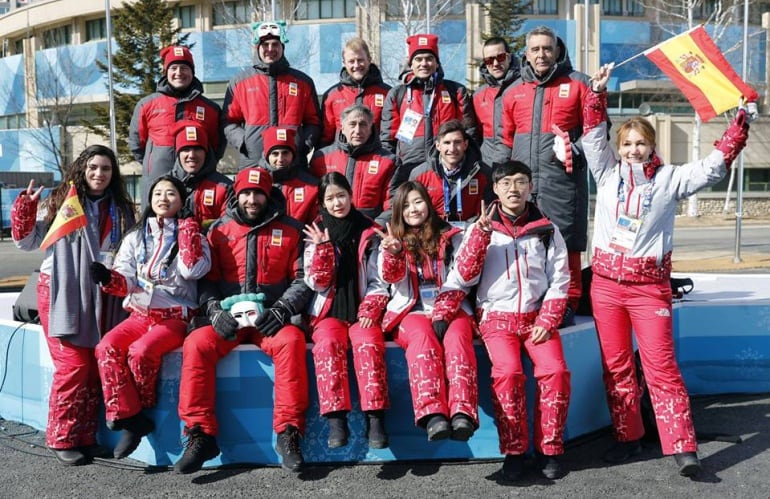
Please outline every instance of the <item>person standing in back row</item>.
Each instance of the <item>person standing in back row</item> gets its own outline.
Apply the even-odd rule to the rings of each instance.
[[[296,132],[296,151],[299,156],[306,156],[319,140],[321,131],[320,110],[314,82],[308,75],[291,67],[285,56],[285,45],[288,41],[284,22],[269,21],[252,25],[255,43],[258,52],[255,64],[236,75],[228,84],[223,105],[223,128],[228,141],[240,154],[240,168],[258,164],[264,153],[263,133],[268,126],[292,127]]]
[[[500,150],[497,162],[510,159],[521,161],[532,169],[532,199],[549,219],[558,227],[567,244],[570,276],[568,305],[561,326],[574,325],[574,316],[582,294],[581,253],[586,250],[588,221],[588,184],[584,158],[578,142],[582,134],[582,111],[586,95],[589,91],[588,76],[573,69],[563,41],[549,27],[539,26],[526,34],[526,52],[521,61],[521,77],[506,89],[502,98],[502,117],[499,124]],[[552,149],[556,132],[555,126],[570,138],[569,156],[560,160]]]

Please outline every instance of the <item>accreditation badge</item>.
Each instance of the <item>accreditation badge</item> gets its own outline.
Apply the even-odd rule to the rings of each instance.
[[[396,134],[396,139],[403,142],[411,144],[414,139],[417,130],[423,118],[423,116],[411,109],[408,109],[402,118],[400,125]]]
[[[616,226],[612,234],[609,245],[611,248],[624,254],[631,252],[636,238],[637,238],[642,221],[625,215],[620,215],[617,221]]]

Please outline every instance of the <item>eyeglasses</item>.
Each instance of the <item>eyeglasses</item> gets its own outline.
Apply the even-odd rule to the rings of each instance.
[[[490,66],[496,61],[501,64],[505,62],[509,54],[505,52],[504,52],[495,56],[489,57],[484,58],[483,61],[485,65]]]
[[[265,36],[271,35],[280,38],[280,28],[277,24],[273,23],[262,23],[258,29],[258,37],[261,38]]]
[[[517,179],[513,180],[507,179],[502,179],[497,182],[496,185],[503,190],[508,191],[513,185],[518,189],[522,189],[528,186],[530,182],[528,179]]]

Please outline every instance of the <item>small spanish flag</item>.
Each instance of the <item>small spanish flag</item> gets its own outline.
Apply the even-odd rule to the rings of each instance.
[[[41,250],[45,250],[60,239],[87,225],[87,218],[78,197],[74,184],[71,184],[68,192],[52,224],[40,246]]]
[[[705,122],[730,109],[737,107],[742,96],[749,102],[756,101],[759,95],[754,89],[741,80],[702,25],[694,28],[661,43],[645,51],[645,55],[664,72],[683,93],[700,117]]]

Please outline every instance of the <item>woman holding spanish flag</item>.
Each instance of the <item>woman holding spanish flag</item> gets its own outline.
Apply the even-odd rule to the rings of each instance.
[[[94,350],[102,335],[126,317],[119,298],[107,296],[92,281],[88,270],[91,263],[97,260],[109,266],[124,232],[134,224],[134,211],[113,151],[101,144],[87,147],[66,171],[65,179],[38,208],[43,187],[35,188],[34,179],[15,201],[11,212],[12,236],[17,247],[28,252],[42,247],[45,251],[37,287],[39,315],[54,365],[54,372],[50,395],[46,443],[63,465],[83,465],[94,457],[105,457],[111,455],[96,443],[97,413],[99,402],[99,377]],[[81,230],[68,230],[69,223],[61,224],[60,211],[63,216],[79,218]]]
[[[617,130],[617,155],[609,146],[606,120],[606,86],[614,65],[601,66],[591,79],[591,89],[585,100],[582,142],[588,164],[597,186],[596,205],[592,246],[592,271],[591,298],[601,353],[607,397],[616,443],[603,457],[609,463],[624,462],[642,451],[640,440],[644,432],[640,408],[640,388],[637,382],[631,334],[633,330],[637,342],[646,382],[654,410],[663,454],[674,456],[681,476],[694,476],[701,471],[689,399],[675,356],[672,316],[672,294],[670,283],[675,215],[680,200],[721,180],[748,140],[749,119],[741,109],[709,156],[677,167],[664,163],[657,154],[655,129],[644,118],[634,117],[622,124]]]

